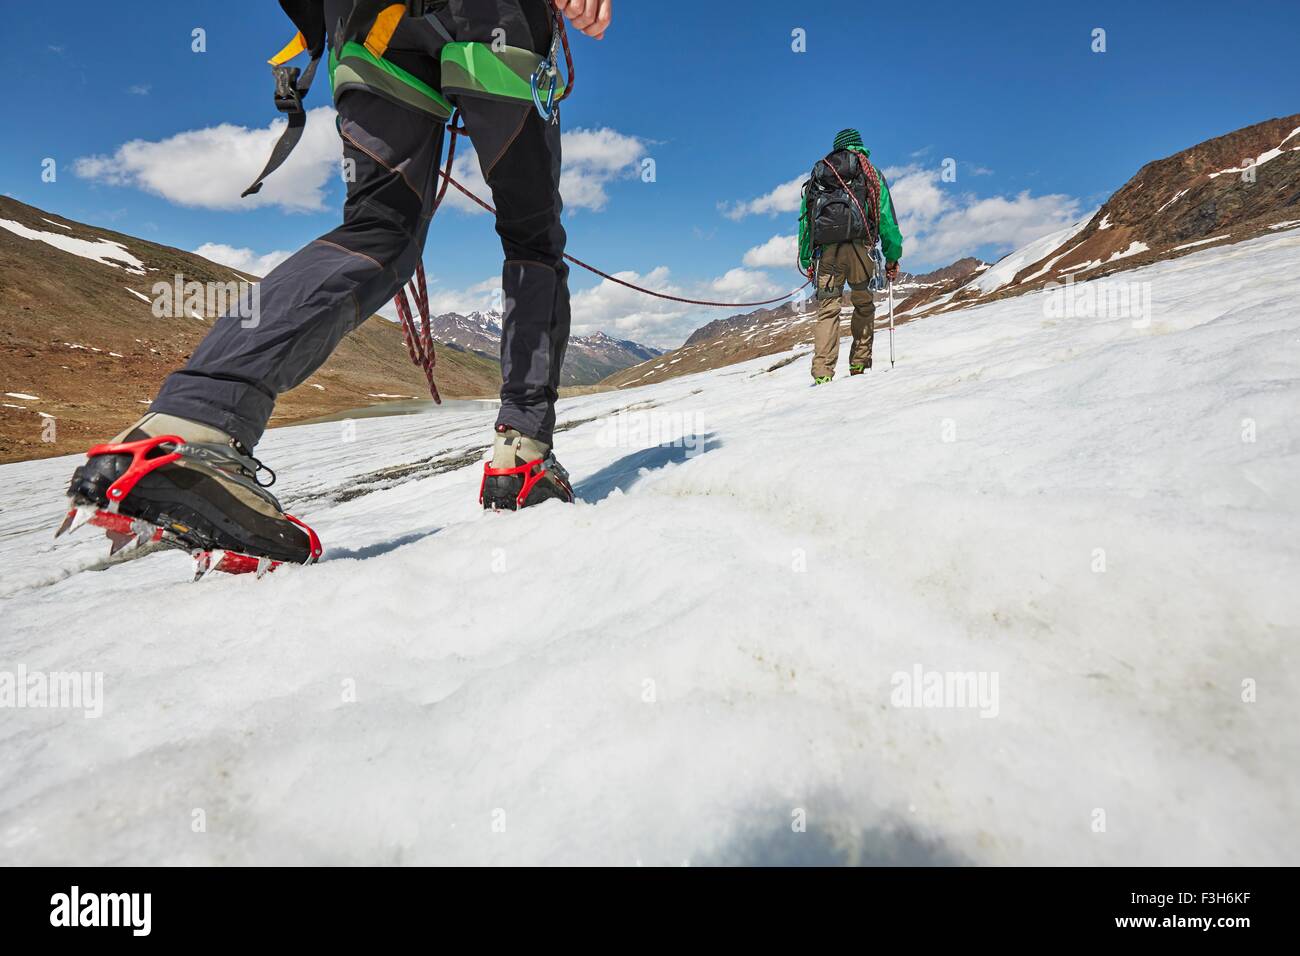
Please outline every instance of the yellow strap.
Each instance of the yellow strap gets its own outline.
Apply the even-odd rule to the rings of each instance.
[[[397,3],[389,6],[379,13],[373,26],[369,32],[364,42],[364,46],[374,55],[382,58],[391,40],[393,34],[398,24],[407,11],[407,5],[403,3]]]
[[[274,56],[268,61],[271,65],[278,66],[291,59],[308,48],[306,40],[303,34],[300,32]]]

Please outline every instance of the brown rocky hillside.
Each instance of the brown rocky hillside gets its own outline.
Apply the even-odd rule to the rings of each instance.
[[[155,282],[171,282],[176,274],[201,282],[226,282],[243,278],[226,267],[184,251],[66,219],[6,197],[0,197],[0,463],[84,451],[90,444],[110,437],[141,414],[166,374],[184,362],[211,325],[212,316],[157,318],[150,306]],[[379,402],[391,397],[427,397],[424,374],[410,363],[398,325],[374,316],[346,338],[330,360],[303,385],[283,396],[271,424],[287,424]],[[438,384],[444,397],[491,397],[499,388],[499,367],[494,361],[468,351],[445,346],[438,349]],[[78,251],[67,251],[39,236],[68,240]]]

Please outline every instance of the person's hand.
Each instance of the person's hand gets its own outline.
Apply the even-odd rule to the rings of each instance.
[[[886,276],[889,281],[894,281],[897,279],[899,272],[899,265],[897,261],[887,263],[885,271]]]
[[[601,40],[612,19],[612,0],[553,0],[554,6],[569,19],[574,27],[593,39]]]

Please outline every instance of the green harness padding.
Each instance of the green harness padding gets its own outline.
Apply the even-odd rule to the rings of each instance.
[[[532,103],[531,77],[544,58],[534,51],[507,46],[496,52],[488,44],[476,42],[454,42],[446,44],[441,51],[442,93],[388,60],[376,56],[360,42],[350,41],[344,44],[340,53],[330,51],[329,70],[335,102],[348,89],[365,89],[444,120],[451,116],[454,107],[444,94],[475,96]],[[556,88],[557,99],[563,94],[565,85],[561,81]]]
[[[506,46],[497,51],[487,44],[479,42],[451,42],[444,46],[441,53],[442,84],[447,93],[532,102],[531,78],[544,57],[527,49]],[[560,98],[564,91],[564,85],[561,81],[556,88],[556,99]]]
[[[364,89],[444,120],[451,116],[454,107],[440,92],[418,78],[387,60],[375,56],[361,43],[349,40],[338,55],[331,49],[329,68],[335,101],[348,89]]]

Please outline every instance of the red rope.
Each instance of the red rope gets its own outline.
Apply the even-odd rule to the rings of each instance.
[[[555,12],[556,28],[559,34],[565,56],[567,77],[565,89],[555,101],[555,106],[571,95],[576,81],[576,76],[564,18],[557,9]]]
[[[417,263],[414,277],[409,282],[410,295],[415,301],[420,318],[419,324],[414,320],[409,302],[406,288],[399,288],[394,300],[405,342],[412,362],[425,372],[432,398],[437,404],[441,404],[441,399],[434,377],[436,358],[432,335],[432,323],[429,310],[425,272],[422,260]],[[430,216],[436,212],[446,195],[456,148],[457,137],[466,128],[456,122],[459,116],[458,110],[450,119],[448,126],[451,132],[445,169],[438,172],[445,178],[443,184],[435,198]]]
[[[823,160],[852,200],[864,222],[864,227],[867,231],[869,239],[874,240],[872,228],[873,220],[876,224],[875,231],[879,232],[879,218],[880,188],[874,167],[870,162],[855,152],[867,183],[866,192],[868,204],[875,214],[874,220],[870,219],[855,195],[833,164],[827,160]]]
[[[432,337],[432,325],[429,313],[423,260],[417,263],[414,277],[409,281],[410,296],[415,299],[420,321],[415,321],[408,298],[407,288],[399,288],[394,300],[408,352],[413,363],[424,370],[433,400],[440,405],[441,399],[434,378],[436,359]],[[724,302],[686,298],[652,290],[614,276],[566,253],[563,259],[604,279],[646,295],[679,303],[709,307],[748,308],[774,304],[791,298],[809,285],[811,278],[799,287],[778,297],[753,302]],[[445,168],[437,171],[443,180],[431,210],[431,217],[441,205],[449,186],[453,185],[468,198],[487,211],[496,216],[496,209],[457,181],[451,174],[458,134],[465,131],[464,125],[455,125],[460,114],[456,111],[447,125],[451,132]],[[564,92],[556,99],[556,105],[572,93],[575,83],[574,65],[563,17],[557,16],[557,27],[566,59],[567,81]]]
[[[795,295],[808,285],[807,281],[799,287],[778,297],[766,300],[750,302],[723,302],[685,298],[651,290],[611,275],[571,255],[566,253],[564,259],[605,279],[650,296],[683,303],[703,306],[736,308],[761,306],[783,301]],[[496,210],[492,205],[481,199],[452,177],[447,176],[451,184],[467,197],[487,211],[495,214]]]

